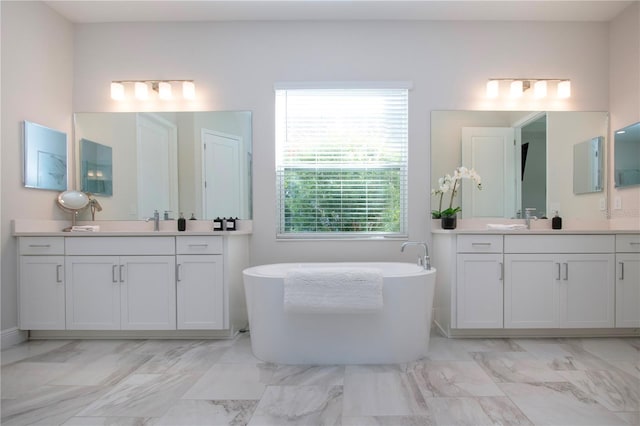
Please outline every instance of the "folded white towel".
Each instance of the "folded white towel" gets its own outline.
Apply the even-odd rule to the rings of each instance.
[[[526,229],[526,225],[522,224],[487,224],[487,229],[492,230],[517,230]]]
[[[332,267],[332,268],[317,268],[293,269],[286,274],[284,280],[284,308],[287,312],[310,313],[353,313],[374,312],[382,309],[383,305],[382,291],[383,279],[381,270],[373,268]]]
[[[72,232],[99,232],[101,226],[97,225],[74,225],[76,226],[72,226],[71,231]]]

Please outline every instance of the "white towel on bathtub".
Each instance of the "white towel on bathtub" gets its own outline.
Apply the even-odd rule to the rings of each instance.
[[[286,312],[309,313],[359,313],[379,311],[383,306],[383,299],[382,295],[383,279],[382,273],[379,269],[371,268],[341,267],[334,267],[330,268],[303,268],[293,269],[286,273],[284,280],[284,308]]]

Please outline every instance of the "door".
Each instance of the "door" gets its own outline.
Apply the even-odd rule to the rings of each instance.
[[[640,254],[636,253],[620,253],[616,255],[617,266],[616,281],[616,327],[632,327],[636,328],[640,327]]]
[[[67,329],[98,330],[108,329],[109,330],[120,329],[120,302],[119,261],[117,256],[67,256],[65,263],[66,301],[66,321]]]
[[[501,254],[457,254],[457,281],[456,285],[457,297],[457,328],[503,328],[503,267]]]
[[[560,282],[560,304],[561,308],[560,327],[569,328],[585,328],[614,327],[615,286],[614,281],[614,254],[567,254],[562,257],[562,278]]]
[[[65,328],[65,299],[64,276],[64,256],[20,256],[20,285],[19,289],[20,315],[20,329],[27,330],[60,330]]]
[[[559,320],[559,300],[560,264],[555,255],[539,254],[505,254],[505,294],[504,303],[505,311],[504,324],[505,328],[553,328],[558,326]]]
[[[174,124],[154,114],[140,112],[137,116],[137,154],[138,218],[142,219],[153,216],[153,210],[178,212],[178,169],[177,146],[177,128]]]
[[[474,168],[482,178],[484,188],[479,192],[470,181],[463,181],[461,190],[462,198],[462,218],[495,217],[515,217],[516,209],[516,167],[515,133],[513,128],[493,127],[462,127],[462,165],[468,168]]]
[[[178,255],[177,260],[177,329],[224,329],[224,296],[222,255]]]
[[[214,219],[218,217],[244,217],[242,210],[242,188],[244,187],[242,167],[240,156],[243,151],[241,137],[203,129],[202,133],[203,181],[203,219]]]
[[[121,286],[121,329],[126,330],[171,330],[176,328],[175,264],[175,256],[122,256],[119,267]]]

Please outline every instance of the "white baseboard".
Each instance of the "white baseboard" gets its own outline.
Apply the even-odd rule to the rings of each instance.
[[[28,340],[28,334],[26,331],[20,330],[16,327],[15,327],[1,331],[1,339],[0,346],[3,350],[20,343]]]

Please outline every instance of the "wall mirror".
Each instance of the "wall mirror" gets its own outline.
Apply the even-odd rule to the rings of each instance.
[[[177,218],[182,211],[188,218],[192,214],[199,219],[212,219],[218,217],[237,217],[241,219],[252,219],[251,191],[252,147],[252,113],[248,111],[219,111],[215,112],[134,112],[74,113],[75,139],[80,147],[82,139],[97,142],[112,149],[112,197],[97,196],[103,208],[101,220],[139,220],[152,216],[157,209],[162,217]]]
[[[640,122],[639,122],[618,130],[614,134],[614,139],[615,185],[617,187],[622,187],[640,185]]]
[[[25,187],[61,191],[67,190],[67,137],[65,133],[37,124],[27,121],[23,122],[23,146],[24,150],[23,179]]]
[[[595,192],[599,192],[603,190],[603,176],[602,176],[604,164],[603,159],[603,145],[604,137],[599,136],[579,143],[574,145],[573,166],[573,188],[574,194],[583,194]]]
[[[113,195],[112,158],[112,148],[83,138],[80,141],[80,165],[81,191],[96,195],[100,195],[109,196]]]
[[[461,218],[521,218],[525,208],[535,208],[535,216],[548,218],[557,209],[562,216],[581,218],[604,218],[605,212],[599,210],[600,194],[576,196],[573,192],[573,146],[594,136],[608,134],[608,112],[528,111],[431,111],[431,182],[434,189],[439,178],[461,165],[475,168],[482,178],[483,187],[481,191],[473,190],[471,182],[464,181],[454,204],[462,206]],[[431,198],[432,207],[437,199]]]

